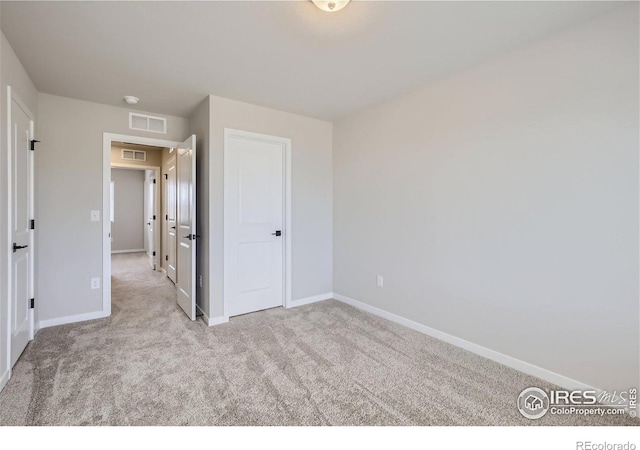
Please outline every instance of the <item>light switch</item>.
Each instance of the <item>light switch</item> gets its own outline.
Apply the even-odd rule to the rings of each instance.
[[[99,222],[100,220],[100,211],[98,210],[91,210],[90,215],[90,220],[93,222]]]

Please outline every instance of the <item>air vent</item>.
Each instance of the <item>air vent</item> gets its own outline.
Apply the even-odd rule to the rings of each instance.
[[[146,161],[146,152],[144,151],[136,150],[122,149],[122,158],[123,160]]]
[[[161,133],[166,134],[167,130],[166,131],[167,123],[166,118],[145,115],[131,112],[129,115],[129,123],[130,129],[143,131],[147,131],[157,133]]]

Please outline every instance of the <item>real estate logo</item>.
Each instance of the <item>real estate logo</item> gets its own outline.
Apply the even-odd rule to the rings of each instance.
[[[553,415],[562,415],[575,414],[587,416],[592,415],[604,416],[609,415],[628,415],[633,418],[637,417],[637,388],[632,388],[622,391],[571,390],[560,389],[545,391],[536,387],[530,387],[523,390],[517,398],[517,407],[521,414],[528,419],[538,419],[549,413]]]
[[[523,390],[518,397],[517,402],[518,409],[523,416],[529,419],[538,419],[544,416],[548,412],[550,404],[549,398],[546,392],[539,388],[534,387],[530,387]]]

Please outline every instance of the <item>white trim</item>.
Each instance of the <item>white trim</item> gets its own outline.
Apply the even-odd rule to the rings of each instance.
[[[102,249],[103,261],[103,266],[102,277],[103,281],[102,300],[102,313],[105,317],[111,315],[111,240],[109,236],[111,227],[110,218],[110,171],[112,166],[111,161],[111,149],[112,141],[125,142],[160,147],[166,147],[170,148],[179,146],[183,143],[161,139],[127,135],[103,132],[103,192],[102,211],[103,221],[102,225],[103,239]],[[137,166],[141,168],[144,166]]]
[[[119,254],[132,253],[136,253],[145,252],[145,249],[126,249],[124,250],[113,250],[112,249],[111,254]]]
[[[72,323],[85,321],[109,317],[110,314],[108,314],[103,311],[97,311],[95,312],[66,316],[52,319],[44,320],[38,322],[38,328],[41,329],[49,327],[67,324]]]
[[[210,318],[202,309],[199,305],[196,304],[196,309],[202,317],[203,321],[209,326],[213,326],[229,322],[229,317],[225,316],[221,316],[215,317]]]
[[[594,387],[535,365],[482,346],[416,322],[349,297],[334,293],[333,298],[346,304],[399,324],[471,352],[499,363],[524,373],[541,379],[566,389],[575,390],[599,390]]]
[[[0,392],[1,392],[9,380],[11,376],[11,369],[9,368],[7,368],[4,373],[0,378]]]
[[[328,293],[322,294],[294,300],[290,302],[287,308],[291,308],[305,305],[322,301],[332,299],[334,293],[330,292]]]
[[[283,269],[284,295],[282,306],[288,308],[292,306],[292,268],[291,264],[292,256],[292,185],[291,162],[291,139],[234,129],[224,127],[224,165],[223,169],[224,177],[224,202],[223,211],[226,212],[226,207],[228,203],[227,174],[229,169],[227,155],[230,137],[236,137],[284,145],[284,181],[283,230],[285,241],[283,250],[284,254]],[[229,309],[228,302],[229,295],[227,283],[224,283],[223,290],[224,299],[223,304],[224,316],[220,316],[221,323],[228,321],[228,313]],[[224,239],[224,278],[229,273],[227,247],[225,234]],[[228,229],[227,224],[227,214],[225,212],[224,216],[225,225],[224,230]]]
[[[218,317],[214,317],[208,318],[208,322],[207,322],[209,326],[213,326],[222,324],[230,322],[229,321],[229,317],[227,316],[216,316]]]
[[[119,169],[142,170],[142,171],[149,170],[156,170],[161,171],[161,167],[159,166],[154,166],[138,164],[118,163],[111,163],[111,168],[115,169]]]

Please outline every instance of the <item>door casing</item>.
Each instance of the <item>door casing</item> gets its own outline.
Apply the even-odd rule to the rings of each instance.
[[[138,165],[122,163],[112,163],[111,168],[143,171],[150,170],[154,171],[154,176],[156,180],[156,184],[154,196],[154,207],[153,205],[154,212],[157,218],[156,223],[160,223],[160,216],[161,212],[160,203],[160,196],[158,195],[160,191],[160,184],[161,168],[158,166]],[[154,248],[160,248],[161,242],[161,238],[157,232],[154,235]],[[104,213],[110,215],[110,210]],[[158,266],[156,270],[161,270]],[[111,208],[111,202],[108,207]]]
[[[284,181],[283,222],[284,226],[282,231],[284,236],[283,267],[283,290],[284,294],[283,307],[288,308],[292,306],[291,258],[292,229],[291,210],[292,187],[291,176],[291,139],[234,129],[224,128],[224,189],[225,229],[229,229],[226,212],[229,202],[229,175],[230,169],[227,163],[229,159],[227,155],[230,150],[230,138],[241,138],[271,143],[282,144],[284,148],[283,169]],[[226,282],[224,288],[224,319],[228,320],[230,310],[229,305],[230,293]],[[229,258],[228,251],[229,247],[226,233],[224,239],[224,267],[225,279],[229,271]]]
[[[102,251],[103,255],[102,292],[103,301],[101,315],[92,318],[107,317],[111,314],[111,242],[109,234],[110,232],[110,182],[111,176],[110,171],[112,166],[111,161],[111,150],[112,142],[126,142],[137,144],[159,147],[176,147],[182,144],[181,142],[152,138],[111,133],[104,132],[103,135],[103,185],[102,228],[103,238]],[[156,174],[157,184],[159,181],[160,169],[154,166],[150,168],[159,169]],[[160,233],[156,233],[156,242],[158,242]],[[161,211],[158,205],[155,211]],[[156,202],[160,199],[156,194]],[[112,167],[118,167],[115,163]],[[136,166],[137,169],[143,166]]]

